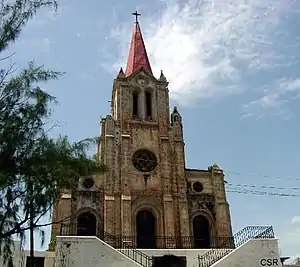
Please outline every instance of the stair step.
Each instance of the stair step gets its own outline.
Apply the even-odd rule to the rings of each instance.
[[[247,226],[236,234],[234,236],[234,240],[235,248],[239,247],[251,239],[270,238],[275,238],[273,228],[272,226]],[[231,249],[213,249],[201,256],[198,256],[199,267],[208,267],[220,260],[227,255],[233,250]],[[224,248],[225,246],[227,244],[224,244]]]

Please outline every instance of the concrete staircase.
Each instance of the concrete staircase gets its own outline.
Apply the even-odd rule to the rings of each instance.
[[[251,239],[267,239],[274,238],[274,232],[272,226],[248,226],[243,229],[234,235],[234,245],[235,249],[239,248],[241,246]],[[217,262],[221,260],[227,255],[233,251],[234,249],[229,249],[231,248],[226,249],[226,245],[224,242],[223,246],[221,245],[220,247],[224,247],[224,249],[212,249],[203,255],[198,257],[199,265],[199,267],[207,267],[211,266]]]
[[[104,234],[105,238],[105,242],[115,248],[117,248],[116,250],[118,251],[138,264],[144,267],[151,267],[152,265],[152,257],[150,257],[144,253],[134,247],[131,243],[125,242],[119,238],[106,232]]]
[[[99,242],[94,240],[95,244],[102,243],[107,245],[107,249],[115,250],[118,253],[123,254],[127,258],[134,262],[138,265],[144,267],[152,267],[152,257],[150,257],[146,254],[137,249],[131,242],[126,242],[120,237],[111,234],[107,232],[102,229],[98,229],[97,228],[95,238],[101,242]],[[89,237],[83,237],[77,236],[77,226],[74,224],[61,224],[60,235],[65,238],[68,237],[73,238],[72,240],[73,242],[76,237],[83,242]]]
[[[102,230],[97,231],[97,237],[85,236],[76,236],[76,231],[72,231],[74,227],[68,227],[66,232],[61,234],[57,239],[56,262],[58,267],[62,267],[62,262],[66,262],[66,266],[73,267],[79,267],[84,266],[88,267],[107,266],[119,266],[120,264],[125,267],[152,267],[152,256],[160,256],[162,251],[158,253],[154,251],[150,252],[145,252],[138,249],[130,242],[106,232]],[[263,252],[268,256],[272,250],[262,249],[259,247],[262,242],[266,242],[265,247],[268,247],[270,243],[275,242],[273,227],[269,226],[247,226],[232,237],[224,239],[217,247],[204,252],[201,256],[197,256],[202,252],[196,250],[188,256],[191,251],[182,250],[178,255],[187,257],[188,267],[211,267],[209,266],[227,267],[242,266],[247,267],[246,265],[236,265],[235,263],[240,261],[241,258],[261,257]],[[173,249],[162,249],[164,254],[173,254]],[[258,248],[254,254],[253,249],[254,240]],[[276,243],[273,247],[276,252]],[[253,260],[251,264],[249,267],[253,267]]]

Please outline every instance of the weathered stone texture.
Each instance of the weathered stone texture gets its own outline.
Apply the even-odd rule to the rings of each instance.
[[[169,97],[168,83],[157,80],[142,68],[140,71],[126,78],[118,77],[114,82],[112,96],[112,114],[101,120],[101,136],[98,148],[99,157],[110,171],[93,178],[96,180],[96,187],[104,190],[104,196],[99,200],[95,199],[91,189],[76,192],[77,199],[60,199],[54,209],[53,220],[59,220],[64,216],[72,215],[76,216],[81,209],[87,208],[94,210],[100,225],[109,233],[116,235],[136,236],[136,217],[137,212],[144,209],[149,210],[154,214],[156,221],[156,235],[184,237],[193,234],[193,218],[198,215],[203,215],[209,222],[211,236],[231,236],[231,224],[229,206],[226,199],[223,171],[215,164],[206,170],[187,169],[185,165],[185,154],[182,121],[177,109],[170,123]],[[142,173],[135,168],[132,163],[132,154],[139,149],[146,149],[154,153],[157,159],[157,167],[148,173]],[[146,116],[145,92],[151,92],[151,101],[152,114],[151,118]],[[133,118],[133,92],[138,92],[138,115]],[[195,182],[200,182],[203,188],[202,192],[196,192],[193,187]],[[53,237],[59,234],[59,227],[54,225],[52,231]],[[136,81],[142,77],[145,81],[144,85],[139,85]]]

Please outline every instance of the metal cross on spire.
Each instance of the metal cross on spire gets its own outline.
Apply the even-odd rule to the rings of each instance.
[[[138,23],[138,16],[141,16],[141,14],[136,11],[133,13],[131,14],[135,16],[135,22]]]

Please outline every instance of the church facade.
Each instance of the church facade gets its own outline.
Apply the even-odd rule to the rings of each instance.
[[[177,108],[173,108],[171,113],[169,106],[169,92],[167,80],[162,71],[159,78],[154,77],[147,54],[139,23],[135,21],[127,64],[125,72],[121,68],[113,83],[111,103],[111,113],[101,120],[100,140],[98,147],[98,155],[108,170],[101,175],[81,178],[78,183],[78,189],[71,192],[63,192],[62,196],[58,199],[53,211],[53,221],[63,221],[63,224],[54,224],[52,228],[52,242],[58,235],[67,235],[71,232],[76,235],[95,235],[106,241],[111,237],[117,237],[128,244],[138,248],[205,248],[222,247],[225,239],[232,236],[232,230],[229,205],[226,198],[224,175],[223,170],[215,164],[204,170],[187,168],[185,160],[185,145],[183,135],[183,120]]]

